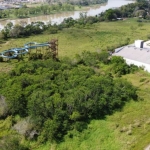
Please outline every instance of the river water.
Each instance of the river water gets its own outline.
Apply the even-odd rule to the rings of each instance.
[[[84,11],[73,11],[71,12],[64,12],[57,14],[45,15],[29,18],[22,19],[8,20],[10,19],[6,20],[1,20],[0,23],[0,29],[4,29],[3,28],[7,23],[12,22],[14,24],[18,24],[22,21],[27,22],[27,24],[30,24],[32,22],[41,21],[47,23],[47,22],[51,22],[52,24],[56,23],[58,24],[62,22],[65,18],[71,17],[75,19],[78,19],[80,14],[80,12],[86,12]],[[108,2],[104,4],[98,6],[92,7],[90,7],[86,9],[87,15],[88,16],[94,16],[110,8],[114,8],[119,7],[123,5],[127,5],[125,4],[136,2],[133,0],[108,0]]]

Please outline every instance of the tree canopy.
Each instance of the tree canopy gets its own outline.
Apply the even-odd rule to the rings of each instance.
[[[37,139],[41,142],[50,141],[60,141],[66,133],[70,130],[75,130],[82,131],[85,126],[89,120],[102,118],[111,113],[122,108],[126,102],[132,99],[137,100],[136,88],[132,86],[132,84],[121,78],[114,78],[110,72],[105,72],[105,74],[95,71],[95,67],[100,71],[99,65],[100,63],[109,64],[119,72],[120,70],[120,75],[122,75],[130,72],[131,68],[130,66],[126,65],[123,59],[118,57],[114,57],[111,61],[106,61],[108,58],[108,54],[100,53],[95,53],[85,52],[81,54],[83,55],[78,55],[73,61],[68,58],[63,59],[60,61],[55,61],[51,59],[45,60],[30,61],[25,63],[23,62],[19,64],[16,68],[9,73],[4,76],[0,76],[0,87],[1,95],[5,96],[8,104],[9,109],[8,113],[13,115],[18,115],[22,117],[26,117],[30,116],[35,124],[34,128],[40,133]],[[118,67],[115,67],[117,63]],[[114,71],[115,75],[117,73]]]

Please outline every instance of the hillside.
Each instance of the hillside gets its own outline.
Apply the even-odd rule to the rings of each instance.
[[[49,145],[49,141],[45,146],[38,149],[48,149],[51,147],[54,149],[86,149],[89,147],[92,149],[99,149],[99,144],[101,148],[109,149],[110,147],[113,149],[120,149],[120,147],[124,147],[125,150],[131,147],[136,149],[140,147],[145,147],[149,142],[149,135],[147,134],[149,130],[149,110],[147,109],[149,106],[148,97],[149,97],[148,93],[149,89],[147,85],[149,82],[149,75],[141,71],[136,71],[135,74],[131,73],[128,75],[122,76],[121,79],[125,78],[129,81],[136,87],[138,87],[138,101],[131,101],[126,104],[124,108],[119,111],[121,112],[116,112],[112,115],[107,115],[105,119],[92,119],[87,126],[82,132],[77,131],[73,131],[67,134],[73,135],[71,139],[67,136],[64,137],[65,141],[59,144],[55,144]],[[90,54],[97,52],[99,53],[103,50],[109,49],[109,47],[114,47],[118,44],[123,44],[128,38],[131,42],[140,37],[143,39],[147,39],[149,28],[149,22],[141,22],[142,26],[134,19],[128,19],[124,21],[114,22],[105,22],[94,24],[92,26],[79,29],[73,28],[65,29],[61,31],[54,35],[45,34],[22,39],[11,40],[5,44],[1,44],[2,48],[1,50],[4,50],[16,45],[18,47],[23,45],[28,41],[45,42],[45,39],[50,39],[56,36],[59,40],[59,57],[61,61],[64,57],[68,57],[72,58],[74,63],[80,60],[76,54],[81,54],[87,50],[93,52]],[[85,53],[85,57],[84,61],[86,61],[87,65],[94,66],[96,72],[101,74],[107,74],[107,72],[111,72],[118,78],[112,71],[111,66],[104,65],[101,61],[96,60],[94,61],[92,57]],[[14,131],[8,130],[18,122],[22,120],[18,115],[12,115],[16,118],[13,119],[9,117],[2,124],[2,128],[5,132],[2,132],[1,135],[2,136],[12,133],[15,135]],[[15,60],[10,60],[11,63],[3,62],[1,64],[1,72],[7,71],[17,64],[21,64]],[[40,145],[34,141],[30,146],[37,150]],[[5,80],[2,80],[4,76],[3,74],[0,81],[1,81],[1,85],[5,86]],[[30,78],[31,82],[33,79],[32,75],[27,77],[25,72],[23,73],[26,77],[25,79]],[[11,90],[13,91],[12,80],[8,85],[11,84],[10,88],[9,97]],[[25,146],[29,142],[22,139]],[[17,78],[15,79],[20,80],[21,78],[17,74],[17,76],[13,73]],[[6,131],[4,129],[3,124],[7,124],[8,128],[6,126]],[[23,66],[21,65],[16,71],[18,72]],[[139,32],[133,32],[133,27]],[[28,55],[26,56],[24,60],[26,63]],[[40,67],[37,71],[41,74]],[[19,85],[18,81],[13,81],[15,84],[15,82]],[[66,69],[70,66],[64,66]],[[22,70],[29,68],[30,67],[26,67]],[[68,60],[69,63],[71,61],[67,58]],[[82,37],[80,36],[82,31]],[[121,43],[120,43],[120,39],[122,39]],[[5,89],[3,87],[3,92]],[[132,26],[130,25],[132,22]],[[2,88],[1,91],[2,94]]]
[[[128,18],[118,21],[110,21],[106,20],[102,22],[97,21],[94,23],[87,22],[94,19],[81,17],[78,22],[71,19],[65,20],[61,26],[42,26],[45,30],[39,30],[40,28],[34,24],[25,28],[20,31],[30,31],[26,36],[27,32],[21,32],[16,36],[12,36],[16,34],[11,34],[14,28],[7,33],[5,40],[1,39],[0,52],[15,47],[23,47],[25,43],[32,42],[44,43],[54,39],[58,39],[58,59],[53,60],[47,48],[39,48],[40,54],[37,50],[32,50],[31,53],[23,55],[15,59],[1,59],[0,66],[0,149],[5,150],[10,149],[14,150],[18,149],[23,150],[27,150],[31,149],[36,150],[97,150],[101,149],[112,150],[140,150],[145,148],[150,142],[150,116],[149,118],[150,111],[149,92],[150,74],[133,65],[128,66],[122,58],[118,57],[111,57],[108,52],[113,51],[117,47],[124,45],[133,43],[137,39],[149,39],[150,27],[150,20],[135,18]]]

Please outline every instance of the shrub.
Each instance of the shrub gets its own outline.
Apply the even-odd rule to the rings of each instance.
[[[3,58],[1,56],[0,58],[0,62],[3,62]]]
[[[146,79],[147,78],[142,78],[141,77],[140,82],[144,82]]]
[[[42,59],[43,55],[44,54],[38,53],[39,54],[33,53],[32,55],[31,53],[28,59],[31,60],[35,60]]]

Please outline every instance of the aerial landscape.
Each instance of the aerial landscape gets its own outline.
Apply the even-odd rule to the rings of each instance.
[[[150,39],[150,1],[146,0],[46,0],[0,0],[0,150],[150,150]]]

